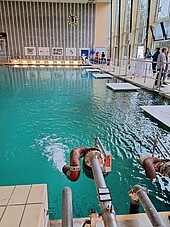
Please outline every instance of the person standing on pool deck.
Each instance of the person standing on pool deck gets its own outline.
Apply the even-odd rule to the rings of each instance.
[[[160,47],[156,48],[154,55],[152,56],[153,60],[152,66],[153,74],[157,73],[156,72],[156,69],[158,56],[160,53],[160,48],[158,48]]]
[[[167,50],[166,48],[162,48],[162,53],[158,55],[157,66],[157,75],[155,81],[155,86],[159,87],[161,86],[161,82],[165,68],[166,64],[166,54]],[[161,76],[160,74],[161,72]]]

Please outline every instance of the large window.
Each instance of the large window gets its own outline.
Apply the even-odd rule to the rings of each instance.
[[[170,40],[170,21],[165,21],[167,22],[164,22],[165,32],[168,40],[169,38]]]
[[[147,19],[148,5],[148,1],[146,0],[139,0],[138,14],[136,30],[135,44],[134,47],[134,57],[138,56],[137,55],[137,52],[138,46],[144,46],[145,42],[146,33]]]
[[[158,47],[161,49],[165,47],[168,48],[169,48],[170,44],[170,41],[161,41],[159,42],[154,42],[154,49],[156,49]]]
[[[156,23],[153,29],[153,32],[155,40],[163,40],[164,39],[164,35],[162,30],[161,25],[159,22],[157,25]]]
[[[128,57],[129,42],[130,26],[131,9],[131,0],[126,0],[126,6],[125,15],[124,28],[123,39],[122,54],[122,58],[127,57]]]
[[[158,21],[164,19],[169,18],[170,16],[170,1],[168,0],[159,0],[158,4],[157,13],[157,19]]]

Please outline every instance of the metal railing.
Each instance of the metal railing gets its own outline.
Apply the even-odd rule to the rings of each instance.
[[[153,227],[165,227],[165,225],[160,217],[160,216],[149,198],[147,195],[146,190],[139,185],[135,185],[128,193],[131,198],[131,210],[136,211],[134,210],[132,208],[134,203],[135,205],[134,209],[136,209],[137,212],[130,212],[133,213],[138,213],[139,210],[137,204],[138,206],[140,202],[141,203],[149,219],[152,224]],[[136,208],[137,206],[137,210]]]
[[[69,187],[65,187],[63,190],[62,195],[62,227],[73,227],[73,222],[72,205],[72,193],[70,188]]]
[[[100,139],[98,138],[100,137],[95,137],[94,140],[94,147],[99,147],[104,156],[104,160],[105,159],[103,168],[104,172],[109,173],[107,172],[111,172],[112,158],[111,152],[106,150],[103,145]]]
[[[104,224],[105,227],[117,227],[118,225],[117,226],[116,216],[113,205],[112,206],[112,201],[110,193],[110,191],[107,187],[103,176],[101,168],[98,161],[97,156],[95,156],[95,155],[91,157],[91,161],[93,174],[97,192],[100,206],[102,214],[102,217]]]
[[[158,72],[156,71],[158,70],[153,70],[153,65],[154,63],[157,64],[157,62],[145,59],[140,59],[132,58],[130,59],[124,58],[120,59],[117,59],[113,61],[110,61],[110,65],[105,64],[101,67],[103,70],[113,72],[118,75],[123,76],[130,77],[133,79],[138,78],[136,77],[143,79],[143,80],[144,85],[149,79],[153,84],[153,89],[157,88],[160,92],[160,87],[162,86],[158,86],[156,87],[155,83],[155,79],[157,80],[157,84],[160,85],[161,85],[161,81],[163,74],[164,73],[166,74],[166,77],[170,76],[170,71],[168,71],[168,69],[170,70],[170,62],[165,62],[161,63],[164,64],[168,65],[166,72],[163,72],[161,66],[161,70],[159,71],[159,75],[157,79],[156,78]]]
[[[162,141],[158,136],[155,136],[154,138],[153,147],[153,151],[152,155],[154,158],[155,154],[164,158],[166,158],[170,157],[170,152],[163,142]]]

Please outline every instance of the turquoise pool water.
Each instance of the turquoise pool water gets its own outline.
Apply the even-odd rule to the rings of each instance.
[[[63,187],[68,186],[72,188],[73,198],[74,217],[82,217],[87,216],[91,208],[97,208],[99,211],[94,181],[86,177],[82,172],[79,181],[72,183],[62,174],[61,169],[64,164],[69,162],[69,155],[71,150],[78,146],[93,146],[93,137],[98,136],[101,140],[106,148],[112,152],[112,172],[107,176],[106,181],[108,187],[110,188],[114,206],[117,214],[124,214],[129,212],[129,199],[128,192],[134,184],[139,184],[147,188],[150,192],[150,197],[156,207],[159,211],[170,210],[170,200],[169,196],[170,188],[170,182],[165,178],[158,177],[155,181],[151,181],[146,178],[143,170],[138,162],[139,153],[152,150],[151,139],[157,133],[165,142],[170,149],[170,135],[168,131],[144,115],[139,105],[170,104],[170,102],[152,94],[142,90],[138,92],[113,92],[104,85],[109,80],[98,80],[87,74],[82,69],[60,68],[6,68],[0,67],[0,105],[1,109],[0,114],[0,145],[1,149],[0,168],[0,185],[7,185],[41,183],[47,183],[49,196],[49,211],[51,219],[61,218],[61,196]]]

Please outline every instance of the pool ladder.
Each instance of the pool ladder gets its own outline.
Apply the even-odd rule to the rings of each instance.
[[[160,156],[164,158],[170,157],[170,152],[163,142],[162,141],[158,136],[156,136],[154,137],[153,146],[153,150],[152,155],[154,158],[156,152],[159,156]]]

